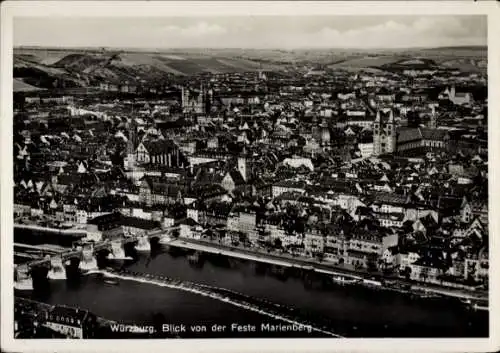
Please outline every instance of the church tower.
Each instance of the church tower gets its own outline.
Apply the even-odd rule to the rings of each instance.
[[[212,108],[213,104],[213,90],[210,88],[207,93],[205,101],[205,112],[207,115],[211,113]]]
[[[126,149],[126,157],[124,161],[124,165],[125,169],[130,170],[135,168],[136,162],[135,150],[137,146],[137,133],[135,124],[133,119],[128,125],[128,139]]]
[[[181,92],[181,105],[183,112],[186,112],[189,106],[189,89],[184,89],[186,88],[182,87]]]
[[[438,128],[437,127],[437,115],[435,110],[435,106],[433,104],[431,107],[431,112],[430,119],[428,127],[434,129]]]
[[[238,170],[242,176],[245,182],[247,182],[248,177],[247,174],[247,161],[245,156],[239,156],[237,160],[237,164]]]
[[[199,92],[196,103],[195,112],[195,113],[200,114],[204,113],[206,108],[205,105],[205,93],[203,85],[203,83],[200,83],[200,87]]]
[[[330,131],[327,124],[326,120],[323,119],[322,123],[320,124],[321,130],[321,144],[324,145],[328,145],[330,142]]]
[[[394,119],[394,115],[392,109],[386,110],[378,110],[376,118],[373,125],[374,154],[375,155],[380,155],[385,154],[392,153],[396,152],[397,136],[396,127]]]

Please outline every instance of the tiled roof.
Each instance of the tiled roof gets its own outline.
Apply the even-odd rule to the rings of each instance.
[[[177,146],[170,140],[168,140],[164,139],[166,140],[148,141],[144,141],[143,143],[149,153],[153,155],[162,154],[170,152],[177,148]]]
[[[403,220],[405,216],[404,213],[377,213],[376,216],[376,218],[380,219],[396,221],[401,221]]]
[[[305,187],[305,183],[291,180],[282,180],[272,185],[274,186],[281,187],[294,188],[298,188],[302,189]]]
[[[230,175],[233,180],[235,184],[236,185],[240,185],[245,184],[245,181],[242,176],[240,172],[235,170],[231,170],[230,173]]]
[[[421,218],[420,217],[420,221],[425,228],[428,229],[434,228],[437,227],[437,224],[434,218],[429,214],[425,216]]]
[[[406,196],[393,193],[381,192],[376,192],[372,194],[372,199],[374,203],[379,203],[398,204],[405,204],[407,200]]]
[[[148,230],[152,229],[157,228],[160,226],[158,222],[135,217],[132,217],[122,216],[120,222],[121,225],[124,226],[131,227]]]
[[[207,206],[206,213],[210,215],[213,214],[221,216],[228,216],[233,206],[229,203],[221,202],[213,202],[208,205]]]
[[[60,305],[56,305],[50,310],[50,314],[51,314],[53,318],[59,317],[63,317],[64,318],[69,317],[74,319],[80,321],[80,325],[84,323],[83,322],[87,316],[89,312],[88,311],[83,309],[64,306]],[[75,324],[76,327],[79,324]]]
[[[422,139],[422,134],[419,128],[399,128],[398,131],[397,142],[400,143],[404,143],[413,141],[417,141]]]
[[[421,134],[423,139],[427,140],[440,141],[444,141],[445,137],[448,133],[444,130],[434,129],[424,128],[420,128]]]
[[[438,208],[441,210],[448,210],[452,209],[455,210],[459,210],[462,204],[462,198],[457,197],[441,196],[438,201]]]

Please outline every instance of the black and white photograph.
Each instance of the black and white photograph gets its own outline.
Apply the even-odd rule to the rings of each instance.
[[[9,117],[1,116],[11,138],[2,142],[2,223],[10,216],[9,227],[2,227],[2,270],[13,279],[1,293],[9,292],[9,333],[14,342],[73,340],[154,339],[161,341],[203,339],[235,339],[233,352],[255,339],[331,339],[330,348],[347,339],[489,339],[491,335],[491,237],[489,155],[488,72],[495,63],[489,62],[488,27],[492,17],[484,13],[433,13],[431,1],[427,13],[362,12],[301,14],[276,11],[263,14],[174,13],[166,12],[120,15],[12,16],[12,54],[9,71]]]

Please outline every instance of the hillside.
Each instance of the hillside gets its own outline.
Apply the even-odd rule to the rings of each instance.
[[[409,60],[417,60],[432,61],[433,65],[449,68],[456,68],[468,72],[485,71],[487,66],[486,57],[486,49],[481,47],[461,47],[457,48],[446,48],[399,50],[383,50],[371,51],[330,49],[302,50],[214,49],[199,50],[193,49],[161,51],[129,51],[84,49],[14,48],[14,76],[31,85],[43,88],[62,87],[81,87],[96,85],[104,80],[131,81],[163,81],[174,76],[188,76],[206,72],[217,73],[249,72],[261,69],[273,71],[283,70],[286,66],[297,65],[321,64],[333,69],[357,70],[369,68],[380,69]]]
[[[74,51],[31,49],[14,49],[14,77],[23,79],[33,85],[48,88],[53,87],[57,82],[68,81],[69,86],[80,86],[93,85],[103,80],[131,81],[136,80],[155,81],[164,80],[173,75],[178,76],[195,75],[205,72],[220,73],[243,72],[255,71],[261,68],[265,70],[279,70],[281,66],[270,63],[264,63],[249,59],[239,58],[232,54],[220,53],[216,55],[207,52],[183,53],[133,52]]]

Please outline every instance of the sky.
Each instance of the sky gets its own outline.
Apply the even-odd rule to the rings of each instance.
[[[398,48],[473,45],[487,45],[487,16],[449,15],[445,16],[329,16],[256,16],[202,17],[122,18],[38,18],[20,17],[14,19],[14,46],[149,48],[148,49],[184,48],[253,48],[266,49],[331,48]]]

